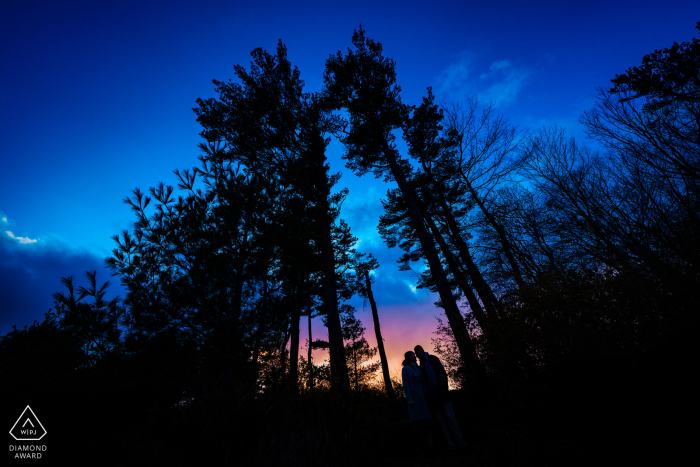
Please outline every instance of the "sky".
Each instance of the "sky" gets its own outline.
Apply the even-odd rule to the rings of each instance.
[[[78,285],[85,285],[84,271],[97,270],[98,282],[112,280],[111,296],[125,293],[102,263],[113,247],[112,235],[133,227],[134,215],[122,201],[136,186],[144,190],[161,182],[177,185],[172,171],[197,165],[199,128],[192,110],[198,98],[215,97],[212,79],[232,80],[234,64],[249,65],[251,51],[259,46],[273,52],[279,39],[286,44],[290,61],[298,67],[309,91],[321,89],[325,59],[350,47],[352,32],[362,24],[368,36],[383,44],[385,55],[395,59],[403,103],[418,104],[431,86],[439,102],[451,103],[473,95],[490,102],[523,131],[557,123],[578,139],[586,138],[578,117],[593,106],[595,88],[611,86],[609,80],[638,64],[646,53],[695,37],[695,23],[700,20],[700,3],[695,0],[577,1],[462,1],[456,2],[378,1],[330,2],[146,1],[94,2],[25,0],[0,2],[0,326],[0,334],[40,319],[53,304],[52,293],[62,290],[61,277],[75,275]],[[327,153],[332,170],[344,173],[338,185],[351,190],[341,213],[360,240],[359,250],[376,255],[380,263],[374,288],[392,373],[399,370],[403,352],[420,343],[428,349],[442,311],[434,306],[437,297],[416,288],[412,272],[399,272],[396,260],[401,252],[387,249],[375,231],[388,185],[369,176],[358,178],[343,167],[341,145],[332,142]],[[376,345],[370,313],[359,298],[353,300],[371,345]],[[314,337],[324,337],[321,321],[314,323]],[[306,325],[302,323],[302,343],[306,337]]]

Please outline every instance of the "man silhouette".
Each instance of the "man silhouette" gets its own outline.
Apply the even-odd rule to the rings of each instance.
[[[455,417],[449,394],[448,381],[446,372],[442,364],[438,358],[425,352],[421,345],[416,345],[414,349],[415,354],[419,361],[421,370],[428,389],[427,398],[428,405],[434,418],[438,421],[448,443],[448,450],[467,447],[463,438]]]

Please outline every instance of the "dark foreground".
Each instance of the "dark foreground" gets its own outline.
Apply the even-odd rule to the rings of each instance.
[[[226,405],[210,394],[207,401],[196,398],[188,404],[175,406],[159,397],[159,392],[169,393],[168,385],[125,363],[121,371],[99,374],[99,370],[62,376],[44,372],[47,379],[29,371],[4,380],[3,422],[9,429],[28,402],[48,432],[36,445],[45,445],[41,465],[54,465],[68,461],[73,465],[244,465],[257,466],[450,465],[493,466],[544,465],[649,465],[656,458],[662,465],[678,465],[696,441],[697,404],[689,367],[665,359],[609,368],[597,368],[571,375],[562,372],[554,379],[532,381],[520,387],[493,380],[452,394],[456,414],[469,448],[453,454],[447,453],[436,429],[436,450],[429,452],[408,421],[405,401],[386,399],[380,391],[364,390],[346,394],[312,391],[293,396],[281,391],[253,400],[238,400]],[[4,446],[4,461],[20,462]],[[6,444],[21,444],[6,434]]]

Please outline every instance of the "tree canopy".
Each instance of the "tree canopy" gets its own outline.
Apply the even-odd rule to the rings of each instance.
[[[216,97],[196,100],[195,115],[202,128],[198,166],[175,170],[176,187],[162,182],[124,198],[136,217],[133,230],[117,234],[107,264],[126,290],[126,297],[109,300],[94,271],[86,273],[87,287],[66,276],[44,320],[0,337],[1,391],[11,405],[28,396],[53,407],[53,414],[78,428],[97,410],[105,414],[107,435],[125,447],[114,459],[174,463],[205,459],[218,463],[345,465],[394,459],[388,447],[405,442],[407,425],[399,382],[390,373],[388,353],[397,351],[381,335],[376,258],[363,252],[340,208],[349,191],[338,186],[340,175],[331,171],[326,152],[333,137],[343,145],[346,167],[359,177],[370,173],[388,184],[376,230],[388,248],[400,248],[398,271],[414,271],[417,286],[438,294],[432,313],[440,313],[433,344],[450,377],[471,434],[485,443],[507,423],[521,445],[537,445],[530,430],[555,440],[548,417],[560,417],[561,407],[578,414],[566,426],[577,428],[579,420],[622,418],[629,437],[651,443],[638,407],[665,414],[661,400],[683,413],[689,377],[699,357],[694,344],[700,286],[700,41],[696,39],[654,52],[613,80],[613,89],[598,89],[593,106],[579,120],[598,150],[554,127],[519,129],[490,104],[471,97],[462,102],[437,103],[431,87],[416,105],[403,103],[394,60],[361,27],[352,34],[352,47],[327,58],[322,90],[308,93],[281,40],[274,53],[255,48],[249,68],[236,64],[234,81],[214,81]],[[364,333],[367,329],[348,302],[356,295],[370,302],[377,348],[370,347]],[[300,355],[302,319],[308,327],[307,357]],[[571,457],[590,446],[571,434]],[[321,318],[328,334],[312,337],[312,320]],[[315,362],[313,350],[329,351],[325,362]],[[120,430],[137,414],[137,429]],[[188,448],[189,436],[207,449]],[[394,310],[393,320],[409,318]],[[683,433],[672,435],[690,444]],[[495,463],[511,464],[515,456]]]

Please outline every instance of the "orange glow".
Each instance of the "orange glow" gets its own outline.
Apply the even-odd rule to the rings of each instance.
[[[405,352],[413,349],[415,345],[421,345],[427,351],[431,353],[434,349],[431,341],[437,328],[436,315],[445,319],[444,313],[433,305],[434,298],[430,297],[426,302],[407,305],[379,306],[378,310],[381,330],[390,371],[390,375],[400,378],[403,358]],[[368,305],[364,310],[359,306],[355,315],[366,326],[365,336],[371,348],[376,346],[376,340],[371,311]],[[327,339],[327,329],[320,324],[320,320],[314,320],[313,329],[313,339]],[[302,323],[300,332],[301,352],[306,356],[306,342],[308,338],[308,333],[306,323]],[[327,350],[314,350],[313,354],[314,364],[320,364],[329,357]],[[374,360],[379,360],[378,354]]]

